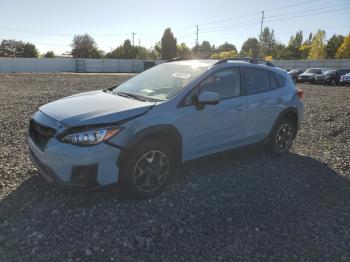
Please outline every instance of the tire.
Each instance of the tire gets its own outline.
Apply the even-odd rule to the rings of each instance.
[[[297,128],[295,124],[291,119],[287,118],[282,118],[276,126],[270,136],[270,140],[268,146],[269,151],[274,155],[277,156],[281,156],[287,153],[291,147],[294,139],[296,135]]]
[[[157,195],[163,191],[168,184],[176,169],[176,160],[175,155],[170,146],[162,142],[153,139],[151,140],[146,140],[138,144],[133,148],[131,150],[127,158],[125,163],[122,164],[120,176],[120,188],[129,197],[140,199],[146,198]]]

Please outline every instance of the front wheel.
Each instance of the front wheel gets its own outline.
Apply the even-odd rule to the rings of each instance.
[[[275,155],[282,155],[288,152],[292,145],[293,139],[295,138],[296,132],[296,126],[294,122],[287,118],[283,118],[278,124],[275,128],[271,135],[269,146],[270,151]]]
[[[122,165],[120,179],[120,185],[122,190],[127,193],[127,195],[138,198],[147,198],[158,194],[164,190],[175,170],[176,163],[175,156],[171,148],[167,144],[154,140],[147,140],[142,142],[132,149],[131,150],[125,164],[124,162]]]

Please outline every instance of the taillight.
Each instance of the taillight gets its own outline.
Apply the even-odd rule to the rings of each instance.
[[[297,88],[296,93],[299,98],[302,99],[304,98],[304,90],[303,90],[299,88]]]

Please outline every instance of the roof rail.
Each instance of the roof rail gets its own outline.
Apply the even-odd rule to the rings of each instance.
[[[275,65],[269,61],[262,59],[258,58],[242,57],[236,57],[232,58],[228,58],[222,59],[216,62],[214,65],[222,64],[223,63],[227,63],[229,61],[241,61],[248,62],[254,64],[264,64],[268,66],[275,67]]]
[[[187,58],[175,57],[176,58],[172,58],[165,61],[167,62],[173,62],[177,61],[190,60]]]

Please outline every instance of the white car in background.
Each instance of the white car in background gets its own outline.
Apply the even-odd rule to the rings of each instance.
[[[340,81],[340,85],[343,85],[350,84],[350,73],[348,73],[346,74],[342,76],[341,75]]]

